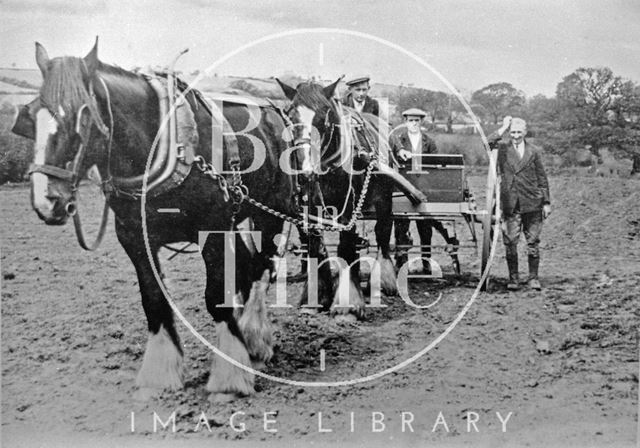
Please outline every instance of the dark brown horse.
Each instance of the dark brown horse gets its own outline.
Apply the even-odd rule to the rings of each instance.
[[[50,59],[42,46],[36,43],[36,61],[44,77],[39,98],[20,112],[14,131],[35,138],[35,162],[31,169],[32,205],[38,215],[48,225],[62,225],[75,213],[75,192],[80,174],[95,164],[100,173],[109,207],[114,212],[117,237],[135,267],[149,330],[149,339],[137,380],[140,395],[146,396],[159,390],[181,388],[184,380],[182,363],[183,353],[172,310],[159,274],[157,253],[162,245],[182,241],[199,243],[206,268],[206,306],[216,323],[217,348],[244,366],[259,365],[272,355],[270,331],[262,301],[275,248],[272,237],[283,227],[281,218],[247,203],[245,195],[276,212],[291,215],[297,212],[295,177],[280,170],[280,161],[291,154],[283,136],[286,130],[283,118],[276,108],[267,104],[252,107],[241,100],[220,102],[223,114],[216,129],[211,108],[195,90],[184,89],[182,107],[187,103],[188,121],[193,127],[183,138],[181,151],[176,154],[153,150],[162,145],[161,133],[171,112],[149,77],[102,63],[97,57],[97,43],[85,58],[65,57]],[[252,373],[215,355],[206,389],[219,398],[252,393],[254,380]],[[220,232],[232,229],[250,217],[256,229],[262,232],[261,252],[255,252],[251,241],[235,236],[229,240]],[[235,241],[236,268],[225,263],[225,242]],[[183,169],[165,173],[163,167],[174,157],[180,159],[176,164]],[[212,158],[223,160],[225,173],[216,172]],[[237,293],[244,310],[227,306]],[[173,77],[165,76],[160,83],[171,90]],[[186,148],[194,162],[191,166],[182,150]],[[236,287],[224,284],[234,274]],[[224,139],[216,134],[218,128],[227,135]],[[158,188],[152,191],[149,186],[158,183]]]
[[[310,231],[309,251],[311,258],[318,258],[318,301],[326,308],[331,307],[335,312],[342,313],[350,312],[359,318],[364,316],[365,304],[360,284],[360,265],[357,248],[358,236],[354,225],[361,211],[373,203],[376,213],[375,233],[379,251],[377,261],[369,260],[372,270],[372,279],[377,280],[381,290],[390,296],[397,292],[394,267],[391,260],[389,243],[392,227],[391,210],[393,184],[390,169],[384,170],[387,141],[376,122],[377,117],[363,117],[354,110],[343,106],[333,98],[338,81],[326,87],[314,82],[301,83],[295,88],[278,81],[291,105],[286,112],[294,125],[295,143],[306,150],[311,171],[308,175],[310,221],[320,225]],[[328,256],[317,228],[324,225],[328,230],[340,230],[340,239],[337,254],[341,269],[340,282],[333,282],[328,264],[323,262]],[[339,213],[332,218],[337,224],[326,223],[327,217],[318,211],[330,209]]]

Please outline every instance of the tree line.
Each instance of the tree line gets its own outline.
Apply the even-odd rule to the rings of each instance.
[[[601,149],[606,148],[616,157],[631,158],[634,162],[634,172],[640,172],[640,84],[616,75],[608,67],[578,68],[557,84],[555,96],[549,97],[538,95],[527,98],[523,92],[507,82],[499,82],[488,85],[472,93],[468,101],[474,113],[481,119],[488,130],[494,129],[505,115],[521,116],[528,121],[531,136],[536,137],[547,152],[559,155],[569,162],[571,152],[577,149],[587,149],[597,157]],[[429,114],[430,121],[446,123],[448,132],[453,132],[452,124],[462,117],[468,117],[466,110],[456,97],[446,93],[411,87],[402,86],[383,93],[395,107],[396,112],[391,118],[392,123],[401,121],[400,111],[413,107],[419,107]],[[30,142],[9,132],[15,112],[13,106],[4,103],[0,109],[0,184],[10,181],[21,181],[32,157]],[[231,87],[259,96],[270,96],[271,92],[256,91],[256,87],[249,82],[238,80]]]
[[[474,113],[490,128],[498,124],[505,115],[520,116],[528,121],[531,135],[540,139],[549,152],[561,155],[570,149],[585,148],[597,156],[600,149],[606,148],[619,157],[632,158],[637,166],[640,155],[640,84],[616,75],[607,67],[579,68],[565,77],[557,84],[555,96],[536,95],[527,99],[524,92],[507,82],[493,83],[473,92],[468,100]],[[458,117],[465,115],[465,110],[456,97],[445,93],[413,88],[399,87],[395,92],[384,92],[397,106],[398,111],[411,107],[419,107],[426,111],[433,122],[437,121],[450,123]]]

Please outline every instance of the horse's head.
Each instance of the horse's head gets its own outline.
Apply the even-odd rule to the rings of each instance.
[[[292,133],[294,145],[303,153],[301,157],[303,161],[302,168],[303,174],[308,175],[319,172],[323,155],[322,152],[330,142],[332,129],[340,125],[340,116],[337,110],[336,104],[333,99],[335,90],[341,78],[326,87],[314,82],[303,82],[294,88],[277,79],[277,80],[285,95],[292,102],[286,112],[293,125]]]
[[[97,40],[95,46],[85,58],[62,57],[50,59],[42,45],[36,42],[36,61],[43,75],[43,81],[38,99],[21,109],[13,129],[15,133],[35,139],[35,151],[34,162],[30,169],[32,206],[40,218],[50,225],[60,225],[65,223],[68,217],[75,213],[75,191],[79,182],[79,176],[90,164],[89,158],[84,155],[92,135],[107,134],[107,128],[101,117],[93,92],[92,81],[98,63]]]

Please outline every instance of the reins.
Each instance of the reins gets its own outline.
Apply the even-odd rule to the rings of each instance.
[[[101,218],[100,226],[95,240],[91,245],[87,245],[81,221],[80,215],[76,205],[76,211],[72,216],[77,239],[80,246],[87,251],[95,251],[100,245],[106,232],[106,228],[109,214],[109,205],[110,193],[103,188],[103,192],[105,196],[105,200]],[[111,153],[114,121],[109,92],[108,88],[103,79],[99,77],[105,91],[110,122],[107,145],[107,172],[110,177]],[[74,170],[80,171],[81,161],[74,160]],[[95,102],[95,94],[93,90],[93,84],[90,82],[90,95]],[[72,198],[75,199],[75,194],[77,190],[77,183],[72,190]],[[83,108],[88,107],[86,103],[79,110],[79,116]],[[76,127],[76,132],[81,135],[78,131],[79,120]],[[84,139],[80,146],[86,147]],[[96,125],[101,124],[96,122]]]
[[[108,138],[108,159],[110,164],[111,145],[113,130],[113,116],[109,96],[109,91],[103,79],[99,78],[105,90],[106,94],[111,126],[107,127],[102,121],[96,118],[93,111],[88,103],[84,103],[77,111],[75,130],[81,141],[73,161],[68,164],[70,168],[62,168],[45,164],[31,164],[28,173],[41,173],[69,183],[71,187],[71,197],[65,208],[67,215],[73,218],[76,235],[79,244],[84,250],[95,251],[101,243],[105,233],[109,212],[109,195],[105,191],[105,202],[101,217],[101,221],[97,236],[92,244],[87,244],[78,210],[76,196],[81,178],[80,171],[85,155],[91,130],[86,128],[83,122],[85,111],[90,113],[90,124],[95,124],[99,131]],[[89,94],[92,101],[96,102],[92,80],[89,84]]]

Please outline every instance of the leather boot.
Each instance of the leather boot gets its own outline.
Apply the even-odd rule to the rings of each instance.
[[[507,286],[507,290],[518,290],[520,287],[519,281],[518,264],[518,258],[517,251],[507,249],[507,256],[506,256],[509,273],[509,280]]]
[[[537,290],[541,290],[541,286],[538,279],[539,257],[536,257],[529,255],[528,259],[529,271],[528,286],[532,289]]]

